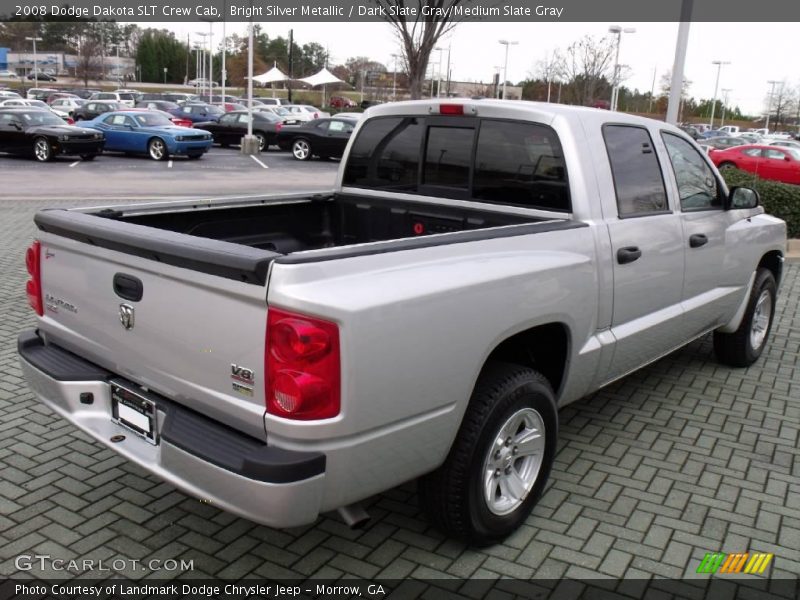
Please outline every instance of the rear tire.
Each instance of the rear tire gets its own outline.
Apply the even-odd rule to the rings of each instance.
[[[544,490],[556,451],[558,419],[555,397],[548,381],[539,373],[526,367],[504,363],[488,363],[480,376],[452,447],[443,465],[419,480],[420,500],[432,523],[447,534],[475,545],[487,545],[501,540],[518,528],[527,518]]]
[[[720,363],[735,367],[747,367],[754,363],[761,355],[766,345],[774,318],[777,293],[777,285],[773,275],[768,269],[759,268],[756,275],[746,309],[739,328],[733,333],[714,332],[713,343],[715,354]]]
[[[187,155],[189,159],[196,160],[194,159],[199,159],[202,155],[202,153],[193,153]]]
[[[719,170],[731,170],[739,168],[732,162],[728,161],[725,162],[721,163],[719,166]]]
[[[95,159],[97,155],[98,154],[91,153],[93,154],[85,154],[81,155],[81,159],[84,161],[91,161]]]
[[[258,132],[254,134],[258,141],[259,152],[262,152],[266,150],[268,145],[267,140],[265,135]]]

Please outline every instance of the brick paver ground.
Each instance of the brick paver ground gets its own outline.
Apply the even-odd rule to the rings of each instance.
[[[368,503],[373,520],[364,531],[351,531],[336,517],[324,517],[312,526],[282,531],[259,526],[203,504],[140,470],[93,441],[33,399],[17,363],[15,340],[18,332],[34,323],[24,295],[23,251],[34,234],[32,215],[38,204],[1,200],[0,205],[0,485],[0,577],[15,574],[14,558],[22,554],[46,554],[65,559],[193,559],[196,576],[446,578],[669,577],[691,576],[706,551],[775,553],[772,577],[796,577],[800,572],[800,361],[800,266],[788,266],[770,345],[756,366],[743,371],[717,365],[708,336],[561,412],[561,441],[549,489],[527,523],[501,545],[475,551],[448,539],[429,527],[418,508],[414,485],[408,484],[380,495]],[[127,572],[134,578],[148,573]]]

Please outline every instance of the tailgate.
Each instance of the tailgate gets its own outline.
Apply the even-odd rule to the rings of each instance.
[[[109,248],[97,246],[44,231],[40,233],[42,282],[45,311],[39,327],[50,340],[107,369],[199,412],[259,438],[264,438],[263,416],[265,411],[263,377],[266,313],[266,286],[178,266]]]

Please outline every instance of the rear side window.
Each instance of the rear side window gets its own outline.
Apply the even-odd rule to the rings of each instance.
[[[668,210],[667,197],[660,167],[651,138],[647,130],[641,127],[622,125],[607,125],[602,128],[613,176],[616,192],[619,217],[629,217],[664,212]]]
[[[557,211],[570,211],[569,191],[563,154],[555,132],[547,127],[531,123],[496,121],[484,121],[481,125],[476,155],[473,188],[473,197],[485,201],[539,208]]]
[[[370,120],[362,128],[351,150],[344,176],[344,184],[387,189],[416,189],[418,176],[420,148],[423,128],[420,118],[412,117],[389,117]]]

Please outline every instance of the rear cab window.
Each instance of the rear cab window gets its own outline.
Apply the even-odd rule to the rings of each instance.
[[[669,209],[662,171],[648,129],[639,126],[616,124],[605,124],[602,129],[615,187],[619,217],[625,218],[667,213]]]
[[[351,148],[343,179],[344,185],[416,194],[437,196],[561,212],[571,212],[568,178],[563,154],[556,132],[548,126],[532,122],[484,118],[437,116],[394,116],[373,118],[362,126]]]

